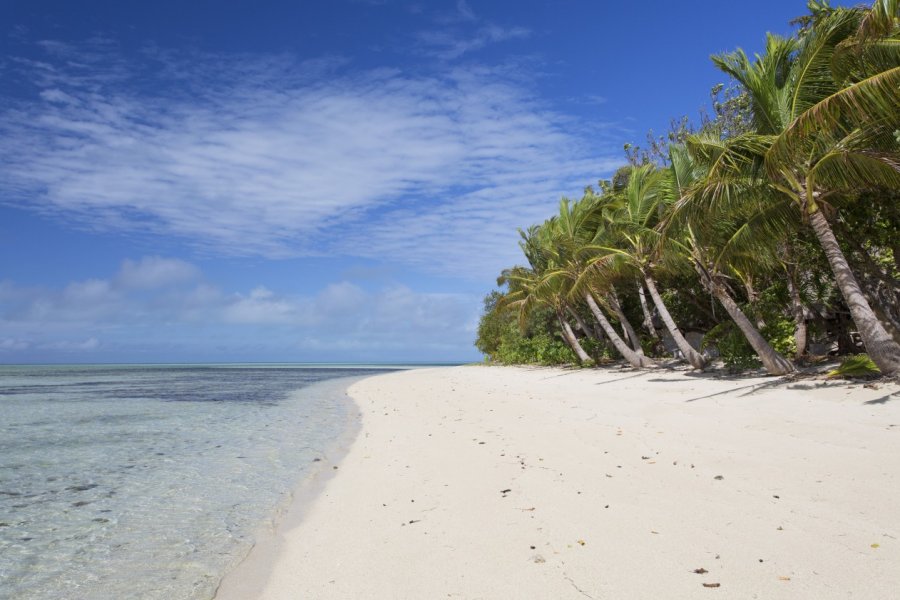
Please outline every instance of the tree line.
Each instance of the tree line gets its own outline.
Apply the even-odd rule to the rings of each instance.
[[[575,200],[561,199],[556,215],[519,232],[526,264],[505,269],[497,280],[500,289],[487,296],[475,345],[491,360],[507,363],[586,363],[622,358],[634,367],[650,367],[668,353],[701,370],[715,354],[737,368],[761,364],[771,375],[789,374],[813,354],[864,352],[884,375],[900,376],[900,49],[900,0],[877,0],[871,7],[833,8],[825,1],[812,0],[792,36],[767,35],[765,51],[751,59],[741,49],[711,57],[732,84],[713,88],[712,112],[693,125],[686,119],[675,121],[665,139],[649,135],[646,146],[625,146],[626,165]]]

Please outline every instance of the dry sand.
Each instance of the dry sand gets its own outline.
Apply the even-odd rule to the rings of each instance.
[[[318,497],[295,504],[274,540],[260,544],[224,582],[217,599],[398,599],[474,598],[599,599],[761,598],[765,599],[900,598],[900,386],[880,383],[877,390],[851,383],[765,378],[724,380],[670,371],[528,369],[475,366],[407,371],[366,378],[348,390],[360,409],[363,427]]]

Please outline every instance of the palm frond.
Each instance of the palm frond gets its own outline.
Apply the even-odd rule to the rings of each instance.
[[[844,138],[852,129],[870,127],[874,121],[892,130],[900,127],[900,65],[890,70],[880,73],[841,90],[822,100],[799,116],[774,142],[766,154],[766,165],[770,173],[776,174],[786,166],[794,163],[798,155],[810,155],[817,145],[821,147],[824,140]]]
[[[838,87],[832,69],[832,59],[836,47],[855,33],[859,25],[861,14],[858,10],[837,9],[818,19],[816,24],[800,37],[796,53],[792,60],[786,85],[790,92],[790,105],[783,125],[786,126],[819,102],[837,91]]]
[[[859,81],[881,72],[888,70],[900,64],[900,37],[893,37],[874,40],[862,41],[857,38],[851,38],[842,42],[836,47],[832,60],[832,71],[837,81],[851,83]]]
[[[810,190],[820,189],[831,190],[856,191],[866,187],[878,189],[900,189],[900,164],[896,155],[884,154],[873,152],[845,150],[838,149],[823,156],[808,173],[807,182]]]
[[[781,130],[789,119],[789,99],[785,92],[785,86],[792,57],[797,45],[796,39],[767,34],[765,54],[755,56],[755,62],[751,62],[744,51],[740,49],[733,52],[711,56],[713,63],[721,70],[739,82],[750,94],[753,119],[758,131],[765,134],[775,133]]]
[[[781,262],[777,254],[779,242],[794,234],[801,220],[798,204],[785,195],[772,195],[767,201],[765,206],[759,206],[748,211],[749,215],[736,227],[728,238],[721,244],[713,259],[713,264],[716,269],[722,271],[731,266],[745,272],[758,271],[761,267],[772,268]]]
[[[900,20],[900,0],[875,0],[874,4],[869,10],[860,23],[858,30],[858,37],[865,40],[884,37],[888,35],[897,28],[898,20]]]

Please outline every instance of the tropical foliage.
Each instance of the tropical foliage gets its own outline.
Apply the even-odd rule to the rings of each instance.
[[[847,358],[836,368],[827,373],[828,378],[856,378],[873,377],[879,375],[880,371],[871,359],[865,353]]]
[[[526,264],[506,269],[497,281],[501,289],[488,297],[476,345],[491,359],[503,362],[579,362],[587,364],[618,356],[637,368],[651,367],[668,354],[701,370],[716,356],[737,369],[761,364],[770,374],[788,374],[810,354],[866,352],[881,373],[900,376],[900,126],[900,0],[878,0],[871,7],[833,8],[824,1],[812,0],[793,37],[767,36],[765,52],[750,59],[741,49],[711,58],[732,84],[713,89],[713,112],[695,125],[685,118],[674,121],[668,137],[648,136],[647,147],[625,146],[627,165],[576,200],[562,199],[555,215],[520,232]]]

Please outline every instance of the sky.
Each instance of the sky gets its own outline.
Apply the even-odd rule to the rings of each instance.
[[[516,229],[547,219],[562,196],[575,197],[624,162],[623,143],[641,143],[649,129],[663,133],[674,116],[697,116],[713,85],[725,81],[708,56],[740,47],[760,52],[766,32],[790,33],[789,20],[805,12],[803,0],[644,2],[590,0],[304,0],[157,0],[149,3],[112,0],[4,0],[0,13],[0,363],[137,362],[319,362],[473,361],[481,358],[473,345],[481,304],[501,269],[522,262]]]

